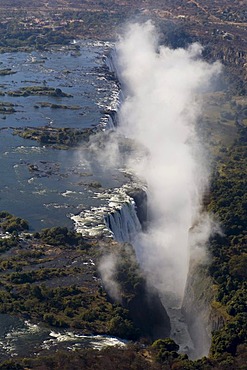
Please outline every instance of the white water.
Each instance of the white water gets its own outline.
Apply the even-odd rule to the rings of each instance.
[[[141,225],[138,218],[136,213],[135,204],[133,200],[131,200],[123,204],[116,210],[112,213],[105,215],[105,223],[113,233],[116,240],[120,242],[133,242],[134,239],[141,230]]]
[[[16,356],[39,355],[45,349],[49,350],[50,349],[56,350],[58,349],[75,350],[79,348],[92,348],[100,350],[107,346],[123,346],[128,342],[119,338],[103,335],[83,335],[71,330],[52,330],[48,327],[41,324],[33,324],[28,321],[24,321],[10,316],[6,314],[0,314],[0,355],[1,359],[11,356],[11,357]]]
[[[129,242],[133,240],[133,237],[139,233],[141,229],[140,223],[136,214],[135,204],[134,200],[125,193],[135,185],[133,184],[126,184],[120,188],[110,189],[102,193],[98,193],[98,197],[105,201],[105,205],[101,207],[92,207],[89,209],[83,211],[77,215],[71,215],[71,219],[74,221],[77,232],[87,237],[105,237],[114,238],[120,242]]]
[[[126,345],[127,341],[119,339],[119,338],[101,335],[84,335],[76,334],[71,331],[67,331],[63,333],[51,331],[49,335],[51,338],[44,341],[41,346],[42,349],[48,349],[56,347],[63,343],[67,346],[67,348],[71,350],[75,350],[81,347],[82,348],[88,347],[100,350],[108,346],[118,346],[122,347]]]

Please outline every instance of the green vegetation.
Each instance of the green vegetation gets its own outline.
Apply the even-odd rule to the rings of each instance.
[[[0,214],[0,229],[2,229],[4,233],[5,232],[13,233],[15,231],[19,232],[20,231],[28,230],[29,227],[27,221],[24,220],[18,217],[16,217],[5,211],[1,211]]]
[[[125,370],[129,369],[138,370],[146,369],[155,370],[161,370],[161,368],[155,364],[150,362],[150,358],[145,357],[146,351],[135,345],[131,344],[124,348],[108,347],[101,350],[102,351],[91,349],[79,349],[73,352],[67,351],[60,351],[53,354],[34,358],[27,358],[20,361],[17,360],[5,361],[0,366],[0,370],[14,370],[35,369],[39,369],[41,368],[45,370],[58,369],[64,370],[67,369],[98,370],[102,369],[111,370]]]
[[[21,14],[12,14],[12,20],[9,16],[9,21],[1,24],[0,31],[1,38],[0,47],[0,52],[11,52],[19,50],[27,51],[31,50],[35,48],[40,50],[44,50],[50,46],[59,45],[68,45],[72,38],[72,36],[61,32],[60,30],[53,30],[50,28],[43,28],[37,29],[27,28],[22,24],[18,18]]]
[[[14,134],[18,135],[26,139],[30,139],[35,140],[41,143],[41,144],[50,145],[57,149],[67,149],[70,147],[76,146],[82,142],[88,142],[90,135],[96,132],[94,128],[77,129],[69,128],[56,128],[44,127],[32,128],[24,127],[23,129],[19,128],[14,130]]]
[[[97,266],[93,261],[97,262],[103,252],[102,248],[98,248],[96,241],[86,240],[79,234],[64,227],[53,227],[33,234],[23,235],[18,238],[17,234],[9,238],[3,237],[0,241],[2,255],[0,259],[0,274],[1,280],[0,303],[0,312],[27,317],[36,321],[42,321],[52,326],[61,327],[69,327],[83,330],[83,334],[107,334],[121,336],[125,338],[136,338],[137,332],[135,327],[128,314],[128,309],[111,301],[101,286],[101,282],[98,278]],[[2,230],[6,231],[14,221],[18,227],[14,227],[15,232],[20,231],[19,225],[27,226],[17,218],[4,211],[0,212]]]
[[[1,69],[0,72],[0,76],[2,76],[11,75],[16,73],[16,71],[14,71],[10,68],[5,68],[7,69]]]
[[[223,148],[221,158],[218,158],[217,167],[212,185],[211,198],[208,209],[213,212],[221,223],[224,235],[214,237],[210,245],[211,254],[213,259],[209,271],[215,282],[217,287],[217,300],[222,312],[226,311],[225,318],[225,325],[217,332],[213,333],[213,337],[211,351],[212,355],[216,357],[221,356],[225,353],[235,356],[240,345],[247,345],[247,332],[246,328],[247,316],[247,305],[246,264],[247,260],[246,247],[246,240],[247,220],[246,216],[247,198],[247,186],[246,179],[247,157],[246,136],[245,129],[241,127],[239,140],[234,143],[234,145],[228,148]]]
[[[186,355],[180,355],[174,350],[167,348],[166,342],[173,342],[169,339],[160,344],[156,343],[150,346],[144,345],[140,343],[129,343],[124,347],[106,347],[101,350],[93,349],[78,349],[74,351],[57,351],[52,354],[43,354],[35,357],[19,359],[14,359],[2,362],[0,365],[0,370],[8,370],[41,369],[48,370],[59,369],[64,370],[71,369],[75,370],[79,369],[88,370],[100,369],[113,370],[117,369],[120,370],[141,370],[145,369],[152,370],[168,370],[172,369],[179,370],[238,370],[245,370],[247,355],[243,353],[243,349],[241,349],[242,359],[237,361],[231,357],[227,356],[218,361],[204,357],[195,361],[188,360]],[[162,349],[167,349],[165,358],[163,359],[158,356]],[[175,350],[177,344],[173,344]]]
[[[63,109],[76,110],[80,110],[81,108],[81,107],[76,105],[72,106],[65,105],[52,103],[46,102],[40,102],[35,105],[35,108],[39,108],[39,107],[43,108],[46,107],[54,109]]]
[[[61,327],[70,327],[78,329],[83,329],[84,334],[89,334],[93,333],[100,334],[105,334],[124,335],[128,338],[127,330],[123,331],[123,327],[113,327],[112,322],[116,318],[125,324],[127,311],[116,305],[114,305],[107,301],[106,295],[99,290],[92,290],[88,288],[72,286],[64,287],[48,288],[47,285],[40,283],[44,280],[49,280],[54,277],[59,278],[66,275],[83,273],[80,269],[76,268],[70,270],[60,269],[44,269],[29,273],[9,273],[2,283],[6,290],[0,291],[0,312],[18,315],[20,314],[38,321],[42,321],[52,326]],[[36,284],[30,284],[35,282],[36,280]]]
[[[47,228],[42,230],[39,234],[37,231],[34,235],[35,239],[40,239],[43,240],[41,241],[50,245],[57,245],[71,247],[77,246],[84,241],[84,240],[79,233],[78,235],[75,231],[68,230],[68,228],[66,227],[54,227],[50,228]]]
[[[46,86],[30,86],[28,87],[23,87],[17,90],[12,91],[8,91],[7,95],[17,97],[24,97],[32,95],[40,95],[60,98],[63,97],[72,97],[72,95],[65,93],[59,88],[54,88]]]
[[[226,73],[222,80],[227,86],[228,92],[234,88],[242,97],[219,96],[209,106],[201,126],[207,125],[209,129],[205,135],[205,143],[209,143],[217,162],[213,183],[207,202],[208,210],[217,215],[225,235],[213,237],[210,244],[210,252],[213,260],[208,272],[213,278],[217,299],[211,304],[224,320],[224,326],[214,333],[210,357],[192,361],[178,354],[176,344],[169,339],[158,340],[151,346],[129,345],[125,348],[107,348],[100,352],[91,349],[62,353],[54,353],[50,356],[4,362],[0,369],[20,370],[25,368],[52,369],[154,369],[215,369],[220,370],[245,369],[247,361],[246,340],[246,302],[247,298],[246,275],[247,254],[246,249],[246,132],[247,121],[246,106],[246,34],[246,13],[241,2],[224,0],[214,2],[204,1],[153,1],[151,6],[141,1],[132,2],[87,1],[71,0],[69,5],[59,0],[52,2],[42,0],[30,8],[30,1],[24,0],[2,1],[1,11],[0,34],[0,52],[37,49],[42,51],[53,45],[66,45],[75,37],[112,39],[119,24],[142,7],[148,7],[147,14],[160,19],[161,31],[163,24],[170,32],[165,32],[163,37],[167,44],[174,46],[183,46],[192,41],[198,41],[204,45],[204,57],[211,61],[220,59],[223,63]],[[19,232],[26,229],[25,222],[4,212],[0,226],[3,232],[11,233],[0,238],[1,311],[45,321],[51,325],[79,328],[88,333],[99,332],[134,337],[137,333],[129,316],[129,307],[134,298],[142,293],[145,285],[128,246],[120,250],[115,277],[122,290],[122,297],[125,308],[113,303],[105,293],[98,278],[97,269],[89,261],[99,259],[99,241],[87,241],[65,228],[46,229],[32,236],[18,236]],[[15,131],[17,135],[60,148],[67,148],[89,138],[91,131],[45,128],[26,128]],[[60,90],[38,86],[24,88],[8,93],[13,96],[43,95],[59,98],[65,94]],[[76,109],[73,107],[51,103],[40,103],[36,106],[54,109]],[[0,104],[0,114],[6,115],[15,112],[14,105]],[[9,75],[16,72],[10,69],[1,69],[0,76]],[[70,45],[71,55],[78,56],[77,46]],[[236,124],[241,128],[240,133],[236,132]]]
[[[14,113],[17,111],[14,108],[14,104],[6,102],[0,102],[0,114],[9,114]]]
[[[107,11],[104,7],[99,11],[90,10],[91,4],[86,3],[77,5],[74,10],[71,6],[69,8],[63,3],[60,9],[54,9],[49,2],[42,5],[42,12],[39,8],[40,4],[32,4],[31,10],[29,4],[21,0],[17,4],[5,5],[1,4],[1,14],[0,18],[1,22],[0,31],[0,52],[27,51],[35,49],[42,50],[46,50],[51,47],[68,45],[72,51],[76,51],[76,47],[68,44],[75,38],[93,38],[101,36],[105,39],[113,38],[116,25],[120,23],[124,17],[124,13],[122,10],[109,12],[109,6],[107,6]],[[14,5],[14,9],[10,8]]]
[[[177,352],[179,350],[179,346],[170,338],[167,338],[163,339],[159,339],[155,341],[152,345],[153,348],[157,351],[156,358],[159,362],[163,362],[172,359],[178,358],[179,356]],[[184,359],[188,358],[187,356],[181,355],[182,359]]]
[[[2,238],[1,236],[0,241],[0,253],[1,253],[5,252],[18,245],[18,238],[14,235],[10,236],[12,237],[6,237]]]
[[[239,111],[241,111],[242,107],[236,96],[230,97],[226,92],[216,92],[203,95],[203,107],[204,109],[202,119],[198,123],[199,136],[203,139],[205,147],[211,152],[214,157],[222,157],[222,149],[232,146],[239,136],[237,128],[237,124],[239,116]],[[247,102],[244,100],[244,106]]]
[[[145,280],[140,270],[140,268],[136,260],[135,253],[132,246],[128,244],[124,244],[116,248],[115,254],[116,252],[116,264],[115,273],[112,279],[119,284],[121,292],[121,296],[123,303],[127,305],[137,295],[145,290]]]
[[[92,257],[96,260],[101,256],[96,242],[87,241],[77,234],[62,227],[50,228],[34,234],[29,243],[29,255],[22,255],[23,247],[17,237],[1,240],[2,251],[19,249],[19,257],[18,261],[11,255],[0,260],[0,272],[2,284],[0,311],[29,317],[35,320],[40,320],[55,326],[78,328],[87,333],[105,333],[130,338],[137,338],[142,333],[149,334],[136,323],[131,309],[133,301],[143,293],[146,285],[134,257],[132,248],[127,245],[116,247],[117,263],[114,277],[121,289],[122,307],[110,300],[98,282],[92,285],[93,277],[98,276],[96,268],[90,265],[90,275],[83,265],[73,267],[68,265],[64,268],[49,265],[54,259],[63,260],[63,253],[77,253],[77,257],[82,256]],[[232,138],[228,141],[228,133],[224,142],[228,147],[213,141],[212,150],[215,156],[215,169],[210,193],[207,200],[207,209],[214,214],[220,222],[224,235],[218,235],[210,240],[210,252],[213,260],[208,272],[213,277],[216,300],[211,305],[223,317],[224,325],[213,336],[210,357],[194,361],[189,360],[185,355],[178,354],[176,345],[169,339],[156,341],[152,347],[145,347],[147,358],[137,346],[127,354],[138,361],[145,361],[149,358],[150,369],[164,369],[168,368],[181,369],[244,369],[246,345],[247,321],[246,302],[247,298],[246,275],[247,254],[245,249],[246,241],[246,170],[247,166],[246,134],[244,125],[239,125],[237,133],[235,127],[234,144]],[[231,116],[227,116],[225,126],[232,128],[236,122]],[[71,283],[82,276],[85,283],[80,285]],[[70,283],[62,288],[57,283],[69,279]],[[118,349],[117,355],[120,362],[125,353]],[[82,361],[89,354],[82,352],[78,361]],[[50,130],[54,133],[62,132],[67,133],[67,129]],[[2,212],[2,221],[5,222],[7,217],[6,213]],[[244,105],[236,111],[243,112]],[[109,350],[108,354],[114,356]],[[55,280],[57,285],[53,286]]]

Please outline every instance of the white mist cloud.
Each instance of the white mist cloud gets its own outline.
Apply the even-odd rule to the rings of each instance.
[[[119,285],[116,281],[115,278],[117,260],[115,255],[111,254],[107,254],[101,258],[99,267],[99,271],[101,275],[103,282],[108,293],[113,299],[119,302],[121,302],[121,293]]]
[[[208,185],[209,173],[196,133],[195,126],[200,113],[200,108],[197,97],[200,92],[209,86],[213,79],[220,71],[219,63],[209,64],[200,59],[202,48],[199,44],[193,44],[187,49],[179,49],[173,50],[163,46],[158,46],[158,38],[155,28],[151,22],[143,24],[131,24],[116,46],[116,51],[118,58],[118,67],[126,98],[122,104],[120,111],[120,132],[127,136],[135,139],[147,149],[148,154],[137,161],[131,157],[129,164],[137,175],[146,180],[148,188],[149,211],[151,221],[148,233],[139,235],[135,243],[138,258],[151,283],[162,292],[173,292],[177,298],[182,299],[186,282],[190,257],[190,249],[195,251],[197,241],[200,246],[206,242],[211,229],[209,217],[201,215],[201,205],[203,193]],[[193,238],[189,236],[189,231],[197,221],[201,225],[194,230]]]
[[[88,148],[90,152],[90,162],[91,166],[97,163],[99,168],[104,170],[108,169],[108,170],[116,168],[116,164],[121,165],[121,158],[119,150],[118,135],[116,132],[106,133],[108,132],[99,132],[95,135],[91,136]]]

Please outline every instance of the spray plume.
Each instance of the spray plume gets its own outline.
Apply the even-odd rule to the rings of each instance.
[[[108,293],[115,301],[120,302],[121,302],[121,290],[119,285],[114,278],[116,270],[117,260],[116,256],[113,254],[108,254],[104,256],[103,256],[100,262],[99,269],[102,279],[104,282],[105,287]]]
[[[205,162],[202,149],[196,134],[195,126],[200,113],[200,108],[197,101],[198,94],[209,86],[212,80],[220,71],[219,63],[209,64],[201,60],[202,47],[198,44],[193,44],[187,49],[180,49],[172,50],[167,47],[159,46],[156,29],[150,21],[144,24],[131,24],[116,46],[117,66],[125,96],[119,112],[120,120],[120,131],[126,136],[136,140],[147,149],[148,154],[137,161],[131,157],[129,165],[135,173],[147,182],[149,203],[148,207],[150,222],[148,232],[139,234],[134,243],[138,259],[150,282],[154,286],[164,295],[173,295],[180,304],[183,297],[188,272],[190,256],[194,249],[195,257],[200,255],[210,234],[211,224],[209,217],[203,214],[201,205],[203,193],[208,184],[209,172]],[[193,228],[193,237],[188,236]]]

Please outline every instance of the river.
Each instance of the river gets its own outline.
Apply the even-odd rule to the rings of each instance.
[[[116,345],[121,346],[125,345],[126,341],[113,337],[97,335],[86,336],[70,330],[60,330],[52,329],[42,324],[32,324],[28,321],[26,321],[4,314],[0,314],[0,359],[18,356],[25,356],[43,354],[50,350],[66,349],[73,350],[81,348],[93,348],[100,349],[106,346],[112,346]]]
[[[30,53],[20,52],[2,54],[0,69],[10,69],[16,73],[0,77],[0,102],[14,104],[15,114],[0,114],[0,160],[1,166],[0,189],[0,210],[6,210],[27,220],[32,231],[46,227],[59,226],[73,226],[70,214],[77,214],[91,206],[101,206],[104,201],[95,195],[95,190],[92,184],[98,184],[100,191],[122,185],[127,179],[119,172],[105,173],[92,165],[83,148],[64,150],[57,150],[50,147],[43,146],[34,141],[21,138],[13,134],[12,128],[27,126],[34,127],[42,126],[80,128],[93,127],[106,122],[105,109],[115,109],[117,103],[118,89],[116,82],[108,77],[104,67],[104,57],[111,46],[108,42],[78,41],[79,51],[75,52],[69,48],[56,49],[43,52],[34,51]],[[17,97],[9,96],[8,92],[13,91],[25,86],[45,86],[59,88],[73,97],[25,96]],[[46,102],[79,107],[79,109],[53,109],[48,107],[36,108],[39,102]],[[30,171],[30,164],[39,167],[39,173]]]
[[[84,147],[66,150],[60,150],[41,145],[35,141],[25,139],[13,134],[13,128],[24,127],[37,127],[44,126],[55,127],[86,128],[106,124],[107,118],[104,112],[108,109],[115,109],[118,97],[118,87],[115,81],[108,77],[105,67],[105,55],[111,46],[109,43],[88,41],[76,41],[79,50],[73,51],[74,47],[57,49],[43,52],[34,51],[30,53],[21,52],[1,54],[0,69],[10,69],[16,73],[8,75],[0,75],[0,102],[14,104],[15,114],[0,114],[0,162],[1,166],[0,189],[0,210],[6,210],[15,215],[26,219],[29,223],[31,231],[37,231],[45,227],[60,226],[72,227],[74,224],[70,216],[94,207],[101,207],[109,203],[105,193],[113,191],[127,182],[125,175],[115,169],[105,172],[96,165],[90,162],[90,156]],[[0,314],[0,358],[19,355],[23,356],[46,352],[46,350],[64,348],[73,349],[83,347],[101,348],[106,345],[124,345],[124,341],[112,337],[102,336],[85,336],[76,332],[52,329],[42,324],[36,324],[6,315]],[[16,90],[25,86],[47,86],[60,89],[73,97],[26,96],[26,97],[9,96],[7,92]],[[39,102],[46,102],[80,107],[78,109],[67,109],[37,108]],[[30,171],[30,165],[39,167],[39,171]]]

